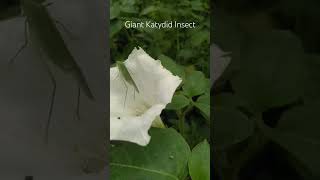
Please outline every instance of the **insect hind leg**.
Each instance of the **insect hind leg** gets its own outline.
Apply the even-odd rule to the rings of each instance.
[[[53,110],[53,106],[55,102],[56,90],[56,81],[54,75],[50,69],[49,65],[48,65],[44,62],[45,65],[47,69],[47,71],[50,77],[50,79],[53,85],[50,101],[50,103],[48,117],[45,127],[45,144],[48,144],[49,138],[49,131],[51,123]]]
[[[123,78],[123,82],[125,86],[126,90],[124,104],[124,109],[125,107],[126,102],[128,91],[128,87],[125,80]]]
[[[125,79],[124,79],[120,77],[120,72],[119,72],[114,79],[115,80],[119,78],[121,78],[121,79],[126,89],[125,97],[124,104],[124,109],[125,107],[126,102],[128,91],[128,87],[126,83]]]

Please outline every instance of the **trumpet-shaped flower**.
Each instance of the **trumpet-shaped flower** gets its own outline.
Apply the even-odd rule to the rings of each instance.
[[[124,63],[139,91],[138,93],[133,85],[125,81],[125,79],[117,67],[112,67],[110,70],[110,140],[117,140],[133,142],[143,146],[147,145],[151,138],[148,133],[151,126],[161,126],[162,122],[160,116],[162,111],[171,100],[176,89],[182,81],[178,76],[174,76],[171,72],[164,68],[159,60],[155,60],[151,57],[141,48],[135,48]]]

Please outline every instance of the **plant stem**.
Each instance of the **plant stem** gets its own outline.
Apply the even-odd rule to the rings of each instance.
[[[179,34],[179,30],[177,29],[176,33],[177,47],[176,59],[179,60],[178,57],[178,56],[180,49],[180,43]]]
[[[185,117],[187,114],[188,113],[193,109],[193,105],[191,103],[183,112],[179,111],[178,112],[177,114],[179,119],[179,130],[182,136],[185,137],[185,133],[184,129],[185,123]]]

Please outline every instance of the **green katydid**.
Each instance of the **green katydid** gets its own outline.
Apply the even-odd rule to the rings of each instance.
[[[59,31],[56,26],[56,21],[52,19],[47,9],[48,4],[42,4],[43,0],[21,0],[21,6],[23,14],[26,18],[25,25],[25,33],[26,40],[22,47],[18,51],[15,55],[10,61],[10,65],[22,50],[27,46],[28,42],[28,34],[34,42],[33,46],[40,50],[40,55],[44,55],[48,58],[42,58],[47,61],[43,63],[47,69],[49,75],[52,82],[53,86],[51,97],[51,101],[49,109],[49,114],[48,119],[46,123],[45,130],[45,140],[47,144],[50,126],[51,119],[55,97],[56,87],[56,81],[54,75],[50,69],[50,65],[55,65],[61,69],[65,72],[71,74],[73,78],[74,78],[78,85],[78,95],[77,100],[78,100],[76,112],[79,119],[79,109],[80,91],[80,87],[84,92],[86,96],[92,100],[94,99],[93,95],[90,89],[83,73],[67,47]]]
[[[126,88],[126,92],[124,104],[125,105],[127,94],[128,88],[126,84],[127,83],[133,86],[135,91],[133,92],[137,91],[139,94],[139,90],[135,82],[130,74],[130,73],[124,62],[120,61],[116,61],[116,67],[118,67],[119,72],[122,76],[124,79],[124,84]]]
[[[117,61],[116,64],[117,68],[118,66],[119,71],[124,78],[125,81],[134,87],[137,92],[139,93],[139,90],[136,84],[130,74],[129,71],[123,62],[119,61]]]

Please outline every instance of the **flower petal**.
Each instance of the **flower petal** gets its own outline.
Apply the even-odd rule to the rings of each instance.
[[[159,60],[155,60],[151,57],[141,48],[137,49],[135,48],[129,56],[125,63],[139,89],[141,89],[141,92],[145,101],[150,104],[154,104],[158,103],[167,104],[171,101],[173,95],[176,89],[180,84],[182,80],[178,76],[174,76],[171,72],[164,68]]]
[[[140,48],[138,49],[135,48],[124,63],[137,87],[139,92],[136,91],[133,85],[125,81],[125,79],[119,71],[117,67],[110,68],[110,140],[121,140],[136,143],[143,146],[149,144],[150,138],[148,131],[152,125],[160,126],[162,123],[159,117],[162,111],[171,100],[176,89],[180,84],[182,80],[177,76],[175,76],[161,65],[161,62],[152,58]]]
[[[151,127],[152,123],[165,107],[164,105],[159,104],[153,106],[144,113],[143,115],[139,116],[111,116],[110,121],[111,121],[110,132],[110,139],[113,140],[120,140],[132,142],[144,146],[148,144],[150,140],[150,135],[149,137],[148,131]]]

